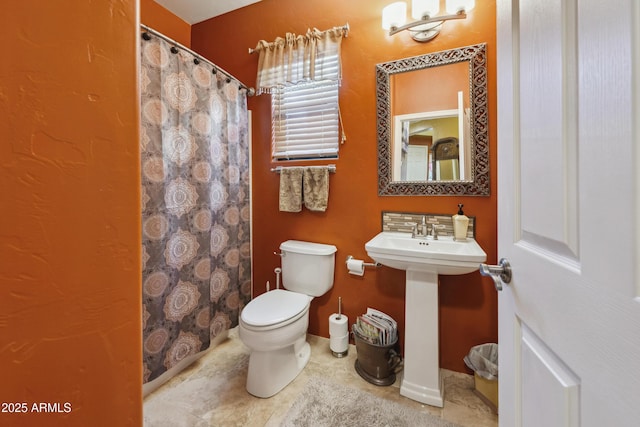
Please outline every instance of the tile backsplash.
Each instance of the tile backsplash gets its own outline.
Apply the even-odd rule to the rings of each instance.
[[[438,230],[438,234],[443,235],[453,236],[453,224],[452,215],[448,215],[425,213],[414,213],[396,212],[382,211],[382,231],[397,231],[411,233],[414,224],[422,224],[422,217],[424,216],[429,229],[429,233],[431,233],[431,224],[443,225],[445,227]],[[475,238],[475,217],[469,216],[469,224],[467,233],[467,237]]]

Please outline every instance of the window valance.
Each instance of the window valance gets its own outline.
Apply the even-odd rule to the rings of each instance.
[[[322,32],[316,29],[308,30],[305,35],[296,35],[288,32],[284,38],[278,37],[274,42],[259,41],[254,51],[259,53],[259,60],[257,78],[257,94],[266,93],[272,93],[274,89],[306,81],[328,80],[340,82],[341,76],[340,51],[342,38],[348,34],[348,25],[343,27],[336,27]]]

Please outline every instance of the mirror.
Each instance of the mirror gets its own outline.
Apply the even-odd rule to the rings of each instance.
[[[485,44],[480,44],[383,63],[376,66],[377,88],[378,168],[379,183],[378,195],[489,195],[487,82]]]

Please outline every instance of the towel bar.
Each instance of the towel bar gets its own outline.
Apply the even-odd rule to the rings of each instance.
[[[295,166],[290,168],[294,168],[299,167],[305,168],[303,167],[320,168],[328,168],[329,172],[334,173],[336,172],[336,165],[334,164],[329,164],[331,165],[321,166]],[[286,167],[278,166],[278,167],[269,169],[271,170],[271,172],[281,173],[280,172],[281,170],[290,167]]]

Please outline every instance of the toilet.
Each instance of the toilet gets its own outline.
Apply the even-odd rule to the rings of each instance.
[[[279,392],[295,378],[307,364],[310,356],[310,347],[306,339],[309,320],[309,309],[312,298],[323,295],[333,286],[336,246],[295,240],[287,240],[280,245],[283,289],[275,289],[258,296],[248,303],[241,312],[239,324],[239,337],[250,350],[250,355],[246,388],[249,393],[257,397],[268,398]]]

